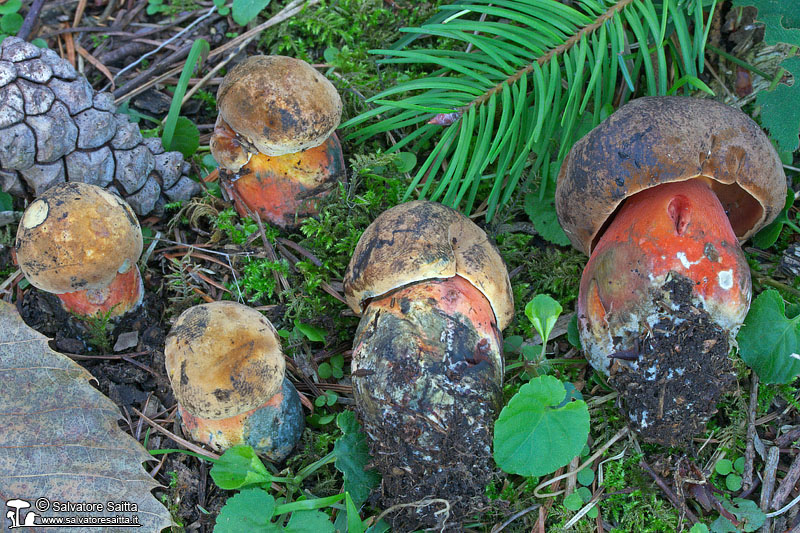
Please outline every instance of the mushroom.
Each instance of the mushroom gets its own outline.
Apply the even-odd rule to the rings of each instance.
[[[27,207],[18,226],[15,245],[17,258],[21,271],[33,286],[57,296],[67,311],[83,316],[105,313],[112,317],[118,317],[134,309],[142,302],[143,284],[137,265],[143,244],[140,225],[128,204],[117,195],[97,186],[78,182],[70,182],[57,185],[47,190]]]
[[[458,521],[469,515],[484,500],[483,489],[492,475],[491,450],[493,422],[502,404],[503,365],[501,332],[513,318],[513,300],[509,278],[502,259],[482,229],[460,213],[437,203],[416,200],[385,211],[362,233],[344,277],[345,298],[354,312],[362,317],[353,343],[352,380],[357,412],[369,437],[371,454],[383,477],[381,494],[386,507],[433,497],[450,501],[449,520]],[[434,503],[424,509],[404,510],[393,518],[395,529],[408,531],[437,524],[442,519],[441,507]]]
[[[703,428],[719,398],[735,381],[727,355],[751,302],[751,282],[748,264],[739,244],[775,218],[786,201],[786,180],[777,153],[759,127],[741,111],[710,100],[679,97],[651,97],[634,100],[617,111],[575,144],[562,165],[555,196],[559,221],[575,247],[591,256],[582,275],[578,305],[579,332],[591,366],[608,376],[624,397],[631,424],[649,441],[678,446]]]
[[[285,376],[285,364],[278,335],[270,321],[256,310],[234,302],[219,301],[190,307],[180,315],[167,337],[164,350],[166,370],[176,398],[182,425],[191,438],[219,451],[238,445],[250,445],[260,454],[273,461],[281,461],[287,457],[302,435],[304,424],[299,396],[295,388]]]
[[[210,143],[212,153],[220,165],[220,173],[223,183],[230,182],[237,211],[244,216],[253,211],[262,219],[284,228],[294,226],[298,220],[318,213],[318,200],[331,192],[346,173],[340,142],[334,132],[341,118],[342,104],[336,89],[324,76],[304,61],[284,56],[252,56],[236,66],[225,77],[217,93],[219,114]]]

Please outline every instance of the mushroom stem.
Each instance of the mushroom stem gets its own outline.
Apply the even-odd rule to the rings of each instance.
[[[695,370],[720,378],[719,389],[724,391],[728,343],[735,336],[749,308],[751,283],[748,264],[720,201],[703,179],[665,184],[640,192],[627,200],[597,243],[582,275],[578,305],[579,330],[591,365],[612,377],[637,384],[626,389],[661,390],[657,408],[634,413],[636,398],[627,399],[630,418],[651,433],[662,417],[672,425],[680,408],[689,410],[680,416],[702,413],[698,418],[707,418],[715,407],[704,408],[687,395],[665,395],[662,389],[676,379],[685,390],[702,385],[689,376]],[[670,429],[650,440],[674,445],[684,435]],[[618,355],[636,347],[640,339],[644,341],[643,357],[630,361]],[[703,368],[710,361],[719,368]],[[716,361],[716,351],[720,351],[723,361]],[[687,335],[697,342],[684,342]]]
[[[670,273],[678,274],[693,281],[692,299],[709,313],[718,325],[734,334],[743,321],[749,307],[751,292],[749,267],[723,207],[717,197],[703,180],[690,180],[662,185],[641,192],[627,200],[596,245],[582,275],[578,307],[579,320],[593,364],[607,372],[610,364],[608,354],[630,348],[641,331],[641,322],[654,320],[653,292],[662,286]],[[613,337],[621,335],[624,341],[614,343]]]
[[[60,294],[56,294],[65,309],[72,313],[83,316],[90,316],[100,313],[108,313],[110,317],[119,317],[139,306],[142,301],[144,292],[141,276],[137,266],[133,265],[130,269],[123,273],[118,273],[108,286],[98,289],[90,289]]]
[[[491,429],[502,400],[502,342],[491,305],[485,296],[464,278],[456,276],[445,280],[428,280],[398,289],[370,302],[364,312],[354,341],[353,374],[354,395],[358,413],[371,437],[370,448],[378,469],[384,473],[383,493],[387,503],[405,503],[420,500],[432,494],[443,497],[443,481],[457,479],[469,486],[482,487],[489,481],[491,469]],[[470,498],[453,498],[453,516],[461,518],[481,499],[477,490]],[[408,530],[431,524],[418,515],[409,512],[407,518],[415,522]]]
[[[215,450],[221,451],[237,445],[247,444],[251,446],[271,461],[281,461],[288,456],[301,436],[304,427],[302,410],[300,406],[299,396],[294,385],[285,377],[281,389],[264,404],[251,410],[230,417],[217,419],[206,418],[192,414],[179,404],[179,416],[185,430],[193,440],[206,444]]]
[[[332,134],[323,144],[304,151],[278,156],[269,156],[258,152],[235,174],[224,173],[238,194],[235,203],[237,211],[244,217],[249,210],[257,213],[261,219],[285,228],[295,226],[298,220],[318,214],[318,201],[334,190],[337,183],[344,178],[345,168],[341,146],[336,134]]]

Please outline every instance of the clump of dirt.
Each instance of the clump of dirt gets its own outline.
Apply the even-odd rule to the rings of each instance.
[[[481,512],[488,502],[483,489],[490,481],[494,472],[494,465],[488,444],[492,439],[493,419],[485,412],[479,414],[479,419],[470,420],[455,407],[451,412],[452,418],[446,419],[446,431],[436,432],[437,438],[424,447],[416,446],[409,436],[419,432],[424,423],[420,417],[417,427],[411,426],[407,418],[400,413],[387,416],[384,424],[370,427],[370,453],[374,459],[372,463],[382,474],[381,486],[374,496],[379,506],[385,509],[395,509],[387,517],[394,531],[412,531],[422,528],[434,528],[438,530],[458,530],[463,519]]]
[[[664,310],[660,319],[643,337],[637,365],[616,365],[609,382],[619,391],[631,426],[647,441],[669,446],[684,446],[698,433],[702,431],[710,417],[716,412],[716,405],[721,396],[732,389],[736,381],[732,363],[728,357],[729,347],[729,333],[715,323],[707,311],[696,306],[692,300],[692,281],[675,273],[653,297],[654,304]]]
[[[124,316],[117,322],[109,322],[105,328],[101,322],[92,323],[67,313],[55,296],[32,287],[23,293],[23,297],[17,308],[23,320],[32,328],[53,339],[50,344],[54,350],[75,356],[76,362],[88,370],[98,381],[98,388],[124,409],[136,408],[141,409],[151,392],[164,405],[173,405],[174,401],[164,369],[163,348],[167,325],[162,324],[164,300],[155,294],[146,290],[144,300],[138,309]],[[126,348],[115,352],[113,348],[122,334],[127,334],[131,341]],[[102,340],[107,346],[97,345]]]

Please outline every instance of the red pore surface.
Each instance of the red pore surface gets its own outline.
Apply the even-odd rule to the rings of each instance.
[[[234,178],[233,185],[239,197],[235,201],[237,210],[242,216],[247,216],[247,208],[257,213],[261,219],[282,227],[292,227],[302,218],[318,214],[318,200],[336,189],[336,182],[344,178],[344,164],[341,146],[337,137],[334,133],[321,145],[304,151],[280,156],[253,155],[249,162],[243,166]]]
[[[120,316],[135,308],[141,303],[143,296],[143,286],[141,277],[137,266],[133,265],[126,273],[118,273],[111,283],[107,287],[100,289],[92,289],[59,294],[56,295],[61,301],[66,310],[75,314],[83,316],[90,316],[99,313],[106,313],[110,311],[110,317]]]
[[[720,202],[703,179],[665,184],[641,192],[627,200],[597,244],[582,275],[578,308],[582,338],[593,366],[608,372],[609,353],[631,348],[634,337],[654,322],[659,306],[654,301],[669,275],[682,275],[693,281],[693,298],[698,306],[702,306],[723,329],[735,331],[743,320],[749,306],[751,291],[749,269],[736,237]]]

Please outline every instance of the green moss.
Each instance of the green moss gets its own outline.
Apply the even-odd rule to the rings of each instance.
[[[652,487],[652,481],[645,477],[639,465],[641,455],[634,455],[623,460],[607,462],[604,466],[604,483],[606,498],[600,503],[600,509],[604,519],[614,525],[613,533],[621,533],[634,531],[644,533],[673,532],[678,530],[678,515],[674,508],[667,502],[660,498],[654,490],[645,487]],[[632,488],[636,489],[629,493],[619,492]]]

